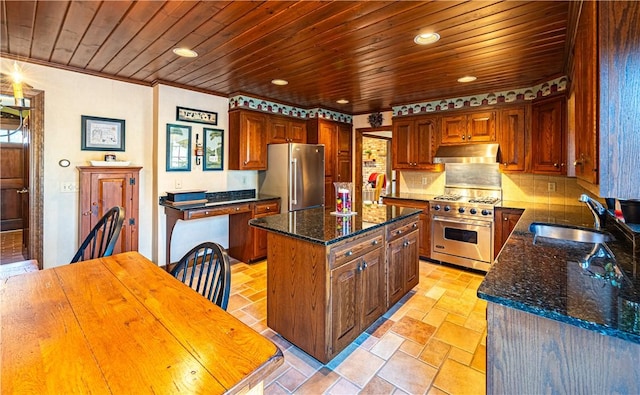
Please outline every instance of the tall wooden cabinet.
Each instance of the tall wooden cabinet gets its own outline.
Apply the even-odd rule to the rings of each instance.
[[[79,197],[80,203],[78,244],[80,244],[106,211],[115,206],[125,207],[125,220],[114,253],[138,250],[139,198],[139,173],[142,167],[104,167],[78,166],[80,184]]]
[[[307,122],[307,143],[314,144],[323,144],[325,148],[325,205],[330,208],[334,203],[334,182],[352,182],[352,125],[323,119],[313,119]]]
[[[527,107],[523,106],[501,109],[498,113],[498,126],[497,139],[500,149],[500,158],[499,162],[500,170],[504,172],[523,172],[527,170],[527,155],[530,153],[526,119]]]

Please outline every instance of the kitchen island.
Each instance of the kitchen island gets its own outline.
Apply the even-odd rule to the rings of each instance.
[[[610,265],[605,271],[606,264],[612,262],[610,258],[601,256],[593,244],[538,237],[534,245],[534,235],[528,230],[531,222],[550,222],[560,224],[593,227],[593,218],[585,206],[541,205],[504,202],[502,206],[524,208],[524,213],[478,290],[478,296],[488,301],[487,320],[487,393],[640,393],[640,275],[638,271],[638,233],[616,220],[612,213],[607,213],[606,228],[617,240],[605,243],[615,256],[615,263],[625,278],[618,278]]]
[[[418,215],[420,210],[389,205],[371,205],[356,207],[358,214],[350,216],[336,216],[331,213],[332,209],[319,207],[250,220],[250,224],[267,231],[268,260],[267,269],[267,325],[282,336],[321,362],[326,363],[334,357],[418,283],[419,277],[418,237],[419,229]]]

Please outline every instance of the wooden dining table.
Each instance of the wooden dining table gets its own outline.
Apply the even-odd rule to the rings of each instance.
[[[111,256],[14,276],[1,281],[0,306],[1,394],[28,393],[46,394],[97,393],[135,394],[148,393],[228,393],[261,392],[264,378],[284,362],[282,352],[274,343],[182,283],[137,252],[128,252]]]

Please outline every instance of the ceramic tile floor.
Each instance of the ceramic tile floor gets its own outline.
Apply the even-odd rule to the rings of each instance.
[[[486,348],[486,302],[477,298],[476,291],[483,278],[482,275],[424,261],[420,261],[420,283],[414,289],[335,358],[325,365],[312,358],[280,336],[266,326],[266,260],[250,265],[236,261],[232,265],[232,290],[228,311],[276,343],[282,350],[285,357],[285,363],[265,381],[265,394],[485,394]]]

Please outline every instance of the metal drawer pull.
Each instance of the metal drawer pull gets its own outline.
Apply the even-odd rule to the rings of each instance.
[[[373,245],[377,245],[378,244],[378,240],[373,240],[371,244]]]
[[[348,250],[345,254],[346,257],[347,255],[347,257],[352,255],[353,253],[351,250],[349,252]]]
[[[402,230],[398,230],[397,229],[396,234],[398,234],[398,235],[402,233]]]
[[[417,228],[418,225],[415,223],[412,225],[412,228]]]

